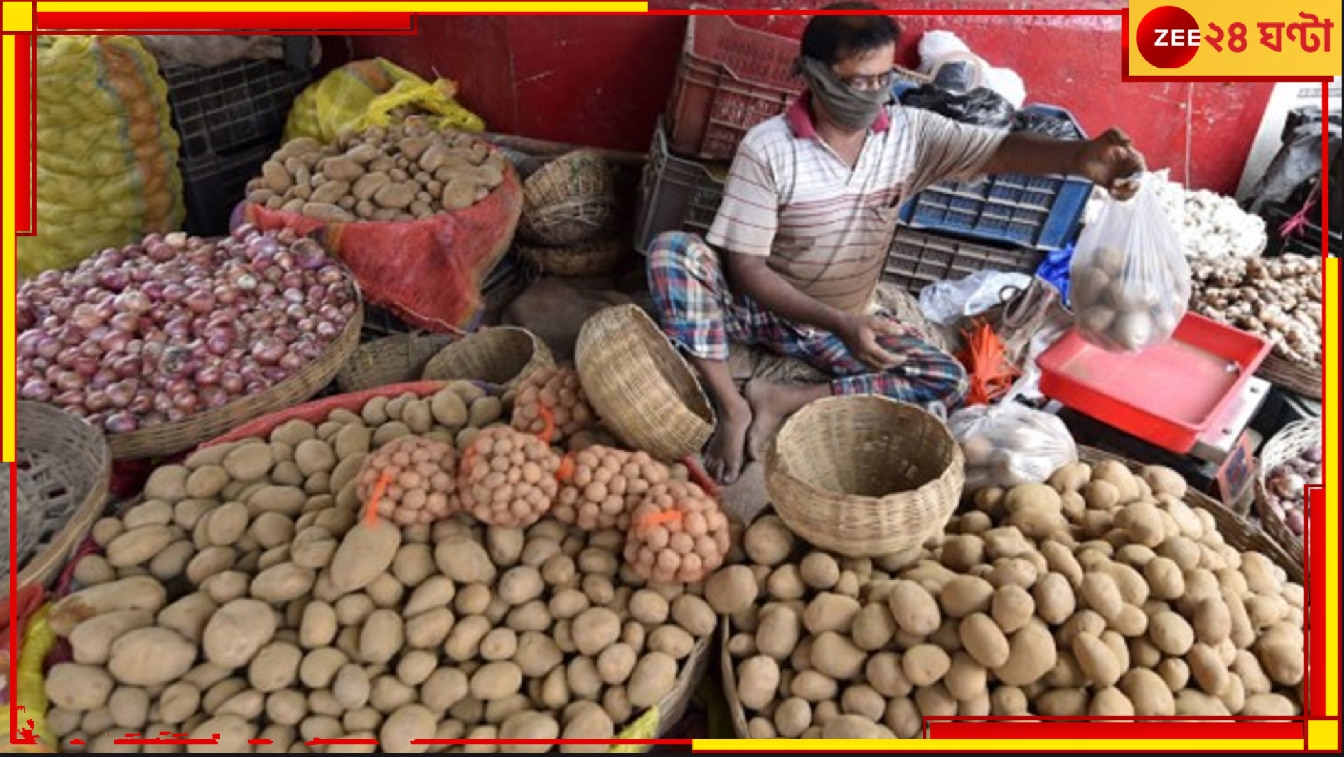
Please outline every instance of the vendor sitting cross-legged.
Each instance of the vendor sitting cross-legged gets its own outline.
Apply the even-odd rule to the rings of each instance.
[[[898,208],[910,197],[943,179],[1000,173],[1081,174],[1123,198],[1137,190],[1131,176],[1144,169],[1142,158],[1122,133],[1113,129],[1092,141],[1066,141],[964,125],[926,111],[902,108],[892,100],[893,62],[900,29],[886,15],[822,15],[813,18],[803,33],[797,69],[808,86],[805,94],[784,113],[752,128],[736,151],[717,216],[705,240],[685,233],[665,233],[653,240],[648,259],[649,282],[665,333],[690,357],[719,412],[719,424],[704,454],[707,471],[722,483],[735,481],[747,455],[757,458],[783,419],[809,402],[831,394],[879,394],[927,407],[935,403],[954,410],[966,390],[966,373],[954,358],[931,345],[915,330],[870,307],[897,223]],[[755,345],[804,361],[834,377],[829,384],[750,383],[740,395],[726,363],[730,344]],[[827,10],[870,10],[876,5],[850,2],[829,6]]]

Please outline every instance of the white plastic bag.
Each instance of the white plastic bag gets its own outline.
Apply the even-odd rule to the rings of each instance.
[[[1191,272],[1182,250],[1179,234],[1156,195],[1156,176],[1144,174],[1137,196],[1122,202],[1107,195],[1096,220],[1082,230],[1070,267],[1070,300],[1076,315],[1079,332],[1087,341],[1111,352],[1138,352],[1169,340],[1186,311],[1191,294]]]
[[[1033,281],[1031,276],[1018,273],[1007,273],[994,270],[983,270],[957,280],[935,282],[921,289],[919,299],[921,312],[933,323],[943,326],[952,326],[965,317],[974,316],[1003,303],[1002,294],[1006,288],[1024,289]]]
[[[1056,469],[1077,461],[1077,447],[1068,429],[1058,417],[1014,402],[1005,402],[994,406],[975,406],[956,411],[947,422],[951,432],[962,448],[965,457],[966,491],[971,492],[990,486],[1009,487],[1026,483],[1045,482]]]

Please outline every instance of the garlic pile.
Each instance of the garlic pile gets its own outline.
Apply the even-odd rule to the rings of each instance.
[[[1230,256],[1240,258],[1259,257],[1267,243],[1266,225],[1261,217],[1246,212],[1240,208],[1234,199],[1206,190],[1189,190],[1179,183],[1167,179],[1168,170],[1155,172],[1156,181],[1151,185],[1180,236],[1186,257],[1201,258]],[[1095,188],[1084,212],[1084,224],[1091,223],[1097,218],[1104,196],[1104,189]]]
[[[1193,261],[1191,267],[1193,286],[1191,309],[1195,312],[1268,339],[1273,345],[1273,354],[1292,362],[1305,365],[1319,365],[1322,357],[1321,330],[1322,313],[1320,259],[1288,254],[1273,258],[1201,260]]]

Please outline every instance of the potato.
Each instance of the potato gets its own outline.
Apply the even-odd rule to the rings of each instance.
[[[393,711],[383,723],[378,738],[379,744],[385,751],[397,753],[420,753],[428,750],[428,745],[410,743],[417,739],[433,738],[437,730],[437,719],[432,711],[426,707],[418,704],[407,704]]]
[[[1164,681],[1172,692],[1176,692],[1185,688],[1189,681],[1190,675],[1189,667],[1183,660],[1176,658],[1166,658],[1160,662],[1154,670]]]
[[[520,691],[523,683],[523,676],[519,667],[510,661],[484,664],[471,676],[469,690],[472,697],[483,702],[487,702],[504,698]]]
[[[571,631],[576,645],[580,653],[591,657],[595,656],[612,644],[619,638],[621,631],[620,617],[614,612],[605,608],[591,608],[581,613],[574,619]]]
[[[705,598],[716,613],[727,615],[738,614],[748,609],[755,601],[759,591],[755,576],[749,567],[740,565],[724,567],[708,578],[705,587]]]
[[[474,541],[464,538],[439,541],[435,549],[435,561],[440,571],[447,577],[458,583],[467,584],[478,583],[489,584],[495,581],[497,570],[483,546]]]
[[[379,665],[387,664],[402,649],[405,638],[405,630],[400,613],[387,609],[377,609],[368,616],[360,630],[358,645],[360,658],[363,662]]]
[[[907,650],[902,658],[902,670],[907,680],[915,686],[929,686],[939,681],[950,669],[951,659],[943,649],[931,644],[920,644]]]
[[[556,739],[560,732],[559,723],[549,714],[531,711],[524,711],[516,714],[503,721],[499,733],[501,739]],[[518,744],[514,745],[501,745],[501,753],[526,753],[550,751],[550,746],[543,744]]]
[[[208,661],[226,668],[238,668],[248,663],[261,647],[271,640],[276,628],[276,616],[267,605],[255,599],[236,599],[223,606],[211,617],[203,632],[201,646],[205,657]]]
[[[380,518],[374,525],[362,524],[353,528],[346,534],[332,559],[329,569],[333,588],[342,594],[352,592],[366,587],[390,568],[401,545],[401,529],[393,524]]]
[[[1036,602],[1027,590],[1015,584],[1007,584],[996,590],[991,600],[990,612],[995,622],[1004,633],[1012,633],[1026,624],[1036,611]]]
[[[132,686],[155,686],[169,683],[178,679],[190,669],[195,661],[197,650],[196,645],[171,629],[154,627],[132,629],[119,636],[111,643],[108,659],[108,672],[122,684]]]
[[[995,590],[986,580],[972,576],[958,576],[947,583],[938,597],[939,602],[945,615],[954,618],[961,618],[972,613],[989,611]]]
[[[845,637],[828,630],[816,636],[813,640],[811,655],[813,668],[829,677],[839,680],[849,680],[858,677],[863,670],[866,660],[866,654]]]
[[[1266,635],[1256,645],[1256,654],[1265,672],[1274,683],[1284,686],[1296,686],[1302,681],[1304,673],[1304,661],[1301,643],[1286,642],[1278,638]]]
[[[1122,691],[1117,688],[1112,687],[1102,689],[1094,693],[1089,705],[1087,714],[1095,716],[1124,717],[1131,717],[1135,714],[1133,705]]]
[[[1153,615],[1149,622],[1148,634],[1155,646],[1165,654],[1175,657],[1183,656],[1189,651],[1194,641],[1194,631],[1183,617],[1173,612],[1163,611]]]
[[[671,691],[677,680],[677,663],[671,656],[658,652],[651,652],[640,658],[631,674],[627,687],[630,703],[637,708],[651,707],[658,703]]]
[[[983,666],[990,668],[997,668],[1007,663],[1010,655],[1011,648],[1008,640],[999,626],[984,613],[973,613],[962,620],[958,628],[958,636],[963,646],[970,656]]]
[[[858,648],[871,652],[881,649],[891,642],[897,630],[897,625],[888,608],[884,603],[874,602],[865,606],[856,617],[852,626],[853,641]]]
[[[884,733],[886,729],[861,716],[845,714],[831,720],[824,725],[821,738],[830,739],[878,739],[891,737]]]
[[[310,594],[316,575],[314,571],[289,562],[282,562],[259,572],[251,582],[250,591],[252,596],[270,603],[279,604],[291,601]]]
[[[880,652],[869,657],[865,667],[864,677],[873,688],[884,696],[891,698],[906,697],[914,687],[905,676],[900,659],[895,653],[887,652]]]
[[[1024,692],[1021,688],[1010,686],[999,686],[991,693],[991,714],[1002,716],[1021,716],[1028,715],[1028,700]]]
[[[115,684],[111,675],[101,667],[68,663],[59,663],[51,668],[46,675],[45,688],[47,696],[54,706],[69,710],[84,711],[93,710],[104,706],[113,690]]]
[[[1082,716],[1086,714],[1089,701],[1087,692],[1076,688],[1063,688],[1049,691],[1037,698],[1035,702],[1035,709],[1042,715],[1053,717],[1071,717]]]
[[[440,667],[432,673],[420,688],[420,697],[421,703],[436,713],[444,713],[469,696],[470,682],[468,676],[459,669],[447,667]]]
[[[831,556],[822,552],[812,552],[804,557],[800,565],[800,577],[806,586],[816,590],[823,591],[832,589],[839,581],[841,572],[838,562]]]
[[[1040,621],[1033,619],[1027,625],[1015,632],[1009,640],[1009,656],[1007,661],[993,669],[995,674],[1001,682],[1010,685],[1025,686],[1038,680],[1053,668],[1057,661],[1056,649],[1054,641],[1045,625]]]
[[[1060,625],[1073,615],[1076,609],[1074,592],[1067,579],[1059,573],[1048,573],[1041,577],[1033,588],[1034,608],[1041,619],[1052,625]]]
[[[966,651],[958,651],[952,657],[951,665],[942,682],[949,694],[958,701],[967,701],[979,694],[987,691],[987,672],[984,666],[977,662]]]
[[[1101,688],[1113,687],[1125,671],[1121,661],[1104,641],[1090,634],[1078,634],[1072,641],[1071,650],[1081,670],[1092,684]]]
[[[1132,668],[1121,677],[1119,688],[1134,706],[1135,714],[1139,716],[1175,716],[1175,703],[1171,692],[1162,678],[1152,671],[1145,668]]]
[[[714,631],[717,625],[717,617],[711,607],[701,598],[687,594],[676,597],[671,604],[671,616],[676,623],[697,638],[704,638],[710,636]]]
[[[96,615],[78,624],[68,635],[72,650],[74,662],[86,665],[101,665],[106,663],[112,643],[122,635],[132,630],[149,626],[154,623],[154,614],[144,610],[123,610]]]

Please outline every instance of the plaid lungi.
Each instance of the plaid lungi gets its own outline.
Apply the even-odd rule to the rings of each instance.
[[[897,322],[901,335],[878,337],[883,348],[904,358],[902,364],[888,371],[876,371],[855,358],[837,335],[780,318],[744,295],[731,293],[717,253],[697,236],[680,232],[667,232],[654,239],[648,255],[648,283],[665,333],[679,348],[702,360],[727,361],[730,344],[761,346],[789,357],[797,358],[834,377],[830,383],[833,394],[877,394],[916,404],[939,402],[949,411],[959,405],[967,389],[965,370],[955,358],[930,344],[916,329]],[[887,312],[878,314],[895,322]]]

